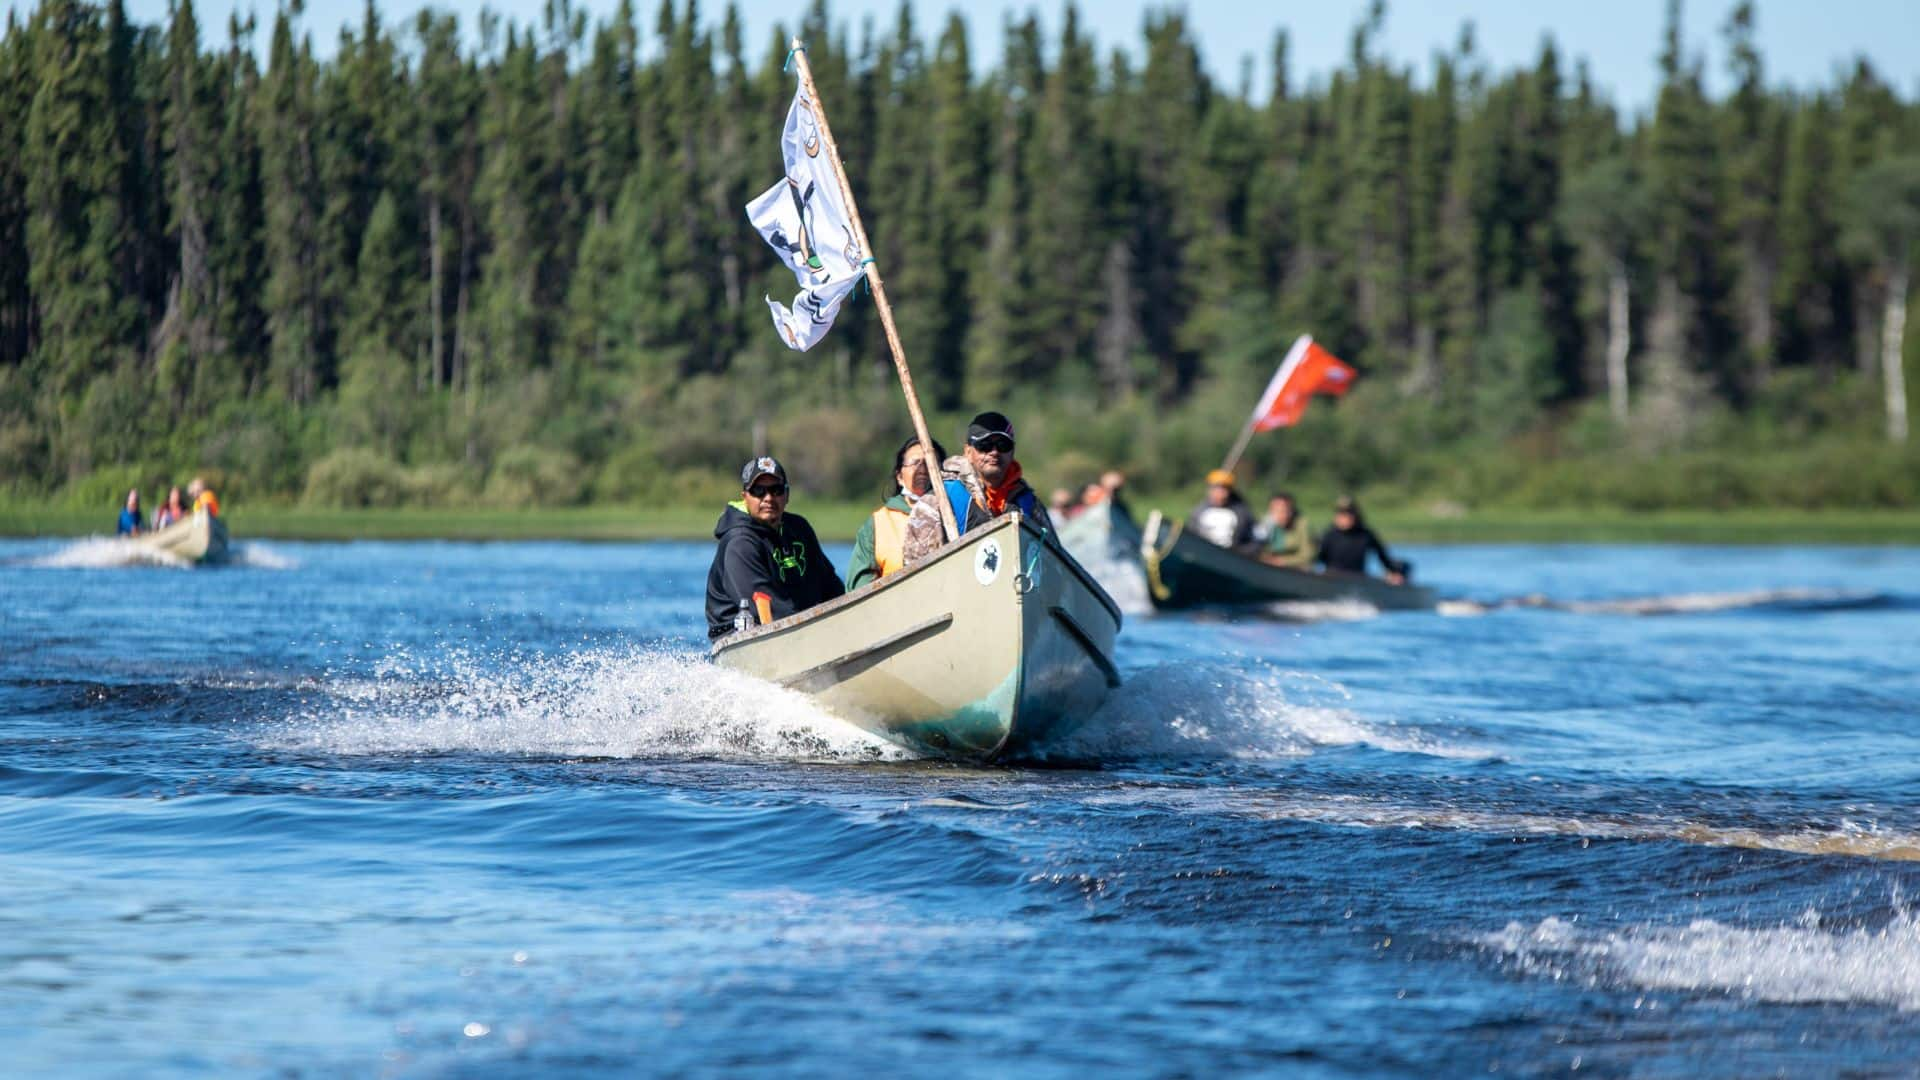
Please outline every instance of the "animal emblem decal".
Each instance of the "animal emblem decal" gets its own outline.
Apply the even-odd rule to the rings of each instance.
[[[986,540],[976,552],[974,568],[976,579],[983,586],[991,584],[996,578],[1001,564],[1001,553],[997,540]]]

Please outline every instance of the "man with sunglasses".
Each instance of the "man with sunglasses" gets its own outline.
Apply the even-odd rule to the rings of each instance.
[[[948,480],[946,485],[956,518],[964,532],[1015,509],[1047,533],[1052,534],[1052,523],[1042,502],[1023,478],[1021,467],[1014,455],[1015,442],[1013,424],[1001,412],[987,411],[975,416],[968,426],[965,457],[974,481]]]
[[[710,640],[732,633],[743,599],[760,625],[813,607],[843,594],[845,588],[807,520],[786,511],[790,491],[785,470],[773,457],[761,456],[749,461],[742,471],[742,499],[727,506],[715,526],[716,549],[707,580],[706,607]]]

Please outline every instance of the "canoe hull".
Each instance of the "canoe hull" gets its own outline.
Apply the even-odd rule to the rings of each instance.
[[[830,603],[716,642],[711,655],[720,665],[810,694],[832,713],[875,733],[919,750],[965,760],[984,761],[1014,754],[1059,733],[1096,709],[1119,679],[1111,655],[1121,616],[1105,593],[1074,561],[1014,513],[965,537],[917,566]]]
[[[196,513],[183,520],[141,537],[138,543],[173,557],[195,563],[217,563],[226,561],[229,554],[228,529],[223,519],[204,513]]]
[[[1431,589],[1414,585],[1397,585],[1365,575],[1273,567],[1208,542],[1155,514],[1144,534],[1141,553],[1149,575],[1150,594],[1157,609],[1173,610],[1209,606],[1241,606],[1303,601],[1314,602],[1360,601],[1382,610],[1432,610],[1437,600]]]

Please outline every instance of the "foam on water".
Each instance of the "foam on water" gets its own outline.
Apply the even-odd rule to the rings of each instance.
[[[144,566],[184,569],[193,566],[191,562],[170,553],[158,550],[130,539],[96,536],[74,542],[44,556],[29,560],[26,565],[41,568],[68,569],[103,569]]]
[[[1043,759],[1114,761],[1220,759],[1254,760],[1306,756],[1323,747],[1366,745],[1387,751],[1450,757],[1481,757],[1480,751],[1450,746],[1421,731],[1362,719],[1351,710],[1345,688],[1320,677],[1257,666],[1182,663],[1160,665],[1126,674],[1124,685],[1079,726],[1040,749]]]
[[[1920,921],[1904,909],[1883,926],[1826,929],[1817,913],[1810,911],[1795,924],[1750,929],[1701,919],[1684,926],[1639,925],[1617,930],[1590,930],[1575,921],[1548,918],[1530,927],[1517,922],[1477,940],[1528,974],[1597,985],[1628,985],[1652,990],[1724,992],[1751,1001],[1786,1003],[1836,1002],[1890,1005],[1905,1011],[1920,1010]]]
[[[1335,600],[1315,601],[1282,601],[1267,605],[1266,611],[1275,617],[1294,622],[1339,622],[1364,620],[1378,617],[1381,611],[1372,604],[1358,598],[1344,598]]]
[[[1245,809],[1262,817],[1368,828],[1437,829],[1512,835],[1560,836],[1590,839],[1665,840],[1706,846],[1776,851],[1807,855],[1847,856],[1895,861],[1920,861],[1920,834],[1848,821],[1833,825],[1809,825],[1797,828],[1764,830],[1642,815],[1582,816],[1483,810],[1443,805],[1417,806],[1364,796],[1338,795],[1290,795],[1283,799],[1259,798],[1237,801],[1222,809]]]
[[[63,569],[112,569],[134,567],[159,567],[171,569],[191,569],[196,565],[191,561],[127,538],[96,536],[70,543],[49,554],[25,561],[24,565],[40,568]],[[256,542],[234,545],[227,565],[279,571],[298,568],[298,561]]]
[[[484,664],[460,655],[423,661],[401,653],[388,658],[372,679],[330,679],[322,682],[323,697],[311,710],[271,729],[261,741],[278,748],[349,754],[457,752],[554,757],[873,761],[909,758],[913,754],[826,713],[802,695],[714,665],[698,655],[639,649],[583,652],[549,657],[511,657]]]

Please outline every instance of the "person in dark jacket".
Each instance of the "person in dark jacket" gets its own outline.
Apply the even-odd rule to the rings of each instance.
[[[717,544],[707,581],[706,610],[710,640],[732,633],[744,599],[757,624],[766,624],[842,595],[845,588],[808,522],[799,515],[786,512],[790,492],[784,468],[773,457],[763,456],[751,460],[742,471],[742,499],[727,506],[713,529]]]
[[[1392,584],[1403,584],[1411,570],[1411,565],[1394,558],[1375,534],[1365,525],[1356,502],[1350,496],[1342,495],[1336,500],[1332,525],[1322,534],[1314,561],[1331,571],[1365,574],[1369,551],[1377,555],[1386,572],[1386,579]]]
[[[1237,491],[1234,474],[1217,468],[1207,475],[1208,490],[1206,498],[1190,516],[1187,527],[1189,531],[1215,545],[1251,555],[1257,552],[1258,546],[1255,535],[1255,516],[1243,496]]]
[[[1015,445],[1013,423],[1000,412],[990,411],[975,415],[966,432],[965,464],[972,477],[944,481],[961,532],[972,530],[1015,509],[1049,536],[1054,525],[1040,500],[1023,476],[1021,465],[1014,456]]]

